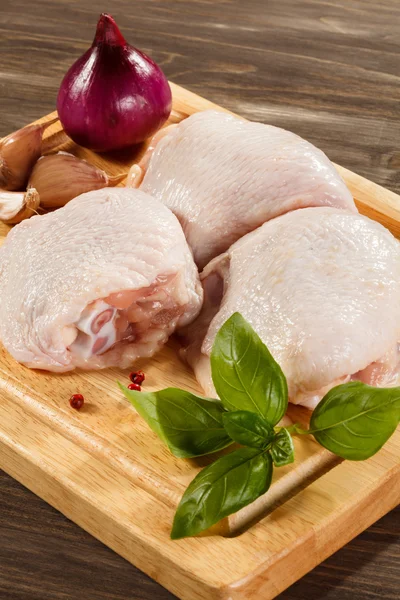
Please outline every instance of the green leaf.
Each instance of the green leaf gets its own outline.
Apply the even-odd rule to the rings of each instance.
[[[272,459],[276,467],[281,467],[294,462],[294,447],[292,438],[289,432],[286,428],[282,428],[275,436],[272,442],[270,450]]]
[[[269,453],[264,450],[252,448],[241,448],[217,460],[198,474],[185,491],[175,515],[171,536],[172,540],[195,535],[207,529],[222,519],[251,503],[267,491],[271,483],[273,465]]]
[[[247,411],[237,411],[233,412],[225,412],[222,417],[224,427],[229,436],[236,442],[244,446],[258,448],[263,448],[274,438],[274,431],[273,427],[257,414]]]
[[[276,424],[285,414],[288,402],[288,393],[286,379],[281,369],[259,337],[246,320],[238,313],[234,313],[225,323],[216,335],[211,355],[211,363],[212,377],[217,393],[226,409],[230,411],[245,410],[256,413],[272,425]]]
[[[310,431],[321,445],[344,459],[355,460],[364,460],[375,454],[384,444],[394,432],[400,420],[400,387],[394,388],[377,388],[358,382],[351,382],[331,389],[313,411],[310,423]]]
[[[224,409],[219,401],[199,397],[189,392],[175,388],[169,388],[156,392],[147,393],[130,390],[119,384],[123,393],[154,432],[166,443],[173,454],[180,458],[188,458],[208,454],[223,449],[233,442],[223,428],[222,419]]]

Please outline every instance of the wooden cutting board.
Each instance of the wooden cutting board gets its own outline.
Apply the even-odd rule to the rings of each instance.
[[[342,462],[308,438],[296,439],[296,463],[276,470],[271,489],[265,496],[223,522],[202,537],[173,541],[168,538],[175,509],[186,486],[209,459],[179,460],[173,457],[122,396],[115,381],[128,382],[128,373],[117,369],[94,372],[55,374],[30,371],[17,363],[0,346],[0,467],[78,524],[184,600],[267,600],[275,596],[399,503],[400,499],[400,429],[377,455],[365,462]],[[338,167],[354,196],[361,212],[379,221],[400,237],[400,197],[385,189],[345,169]],[[189,369],[177,359],[177,344],[173,341],[152,359],[139,361],[135,366],[146,371],[145,391],[150,391],[173,385],[202,393]],[[103,168],[110,174],[122,173],[143,154],[146,144],[137,151],[98,156],[65,140],[56,123],[46,131],[47,139]],[[177,122],[196,111],[217,107],[208,101],[172,84],[174,103],[170,122]],[[75,392],[83,393],[87,401],[80,413],[70,409],[68,399]],[[291,408],[291,417],[305,423],[309,413],[303,409]],[[3,240],[9,228],[1,224],[0,235]],[[40,121],[50,120],[54,113]]]

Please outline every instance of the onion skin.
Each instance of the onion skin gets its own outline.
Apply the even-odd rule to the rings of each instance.
[[[57,100],[58,115],[65,131],[77,144],[99,152],[121,149],[141,142],[156,132],[166,121],[171,111],[172,101],[171,91],[167,80],[160,68],[147,56],[127,43],[110,15],[102,14],[99,20],[94,41],[89,50],[73,64],[62,81]]]

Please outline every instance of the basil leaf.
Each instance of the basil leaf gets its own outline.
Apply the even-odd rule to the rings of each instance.
[[[187,488],[182,498],[175,515],[171,536],[172,540],[195,535],[215,524],[223,518],[237,511],[255,500],[267,491],[271,483],[273,465],[269,453],[264,450],[252,448],[242,448],[220,458],[200,472]]]
[[[223,407],[219,401],[199,397],[189,392],[175,388],[169,388],[156,392],[149,393],[130,390],[120,385],[123,393],[154,432],[167,444],[172,454],[180,458],[187,458],[199,456],[218,451],[230,445],[232,441],[224,429],[222,422]]]
[[[254,412],[268,421],[271,425],[275,425],[285,414],[288,402],[288,393],[286,379],[281,369],[259,337],[246,320],[238,313],[234,313],[225,323],[217,333],[211,353],[211,363],[212,377],[217,393],[226,409],[230,411],[243,410]]]
[[[272,442],[270,450],[272,459],[276,467],[281,467],[294,462],[294,447],[292,438],[289,432],[286,428],[282,428],[275,436]]]
[[[223,414],[222,419],[224,428],[230,437],[236,442],[244,446],[258,448],[263,448],[274,438],[274,430],[272,426],[268,424],[265,420],[256,414],[248,411],[237,411],[235,412],[227,412]]]
[[[310,423],[310,431],[321,445],[344,459],[355,460],[365,460],[377,452],[394,432],[400,420],[400,387],[394,388],[377,388],[358,382],[350,382],[331,389],[313,411]]]

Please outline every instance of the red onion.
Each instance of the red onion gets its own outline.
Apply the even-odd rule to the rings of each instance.
[[[73,64],[62,81],[57,100],[58,115],[66,133],[78,144],[100,152],[119,149],[141,142],[156,132],[167,119],[171,110],[171,91],[167,80],[159,67],[149,57],[126,42],[114,20],[110,15],[103,13],[100,17],[93,43],[89,50]]]

